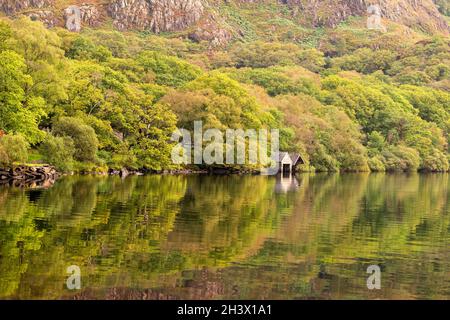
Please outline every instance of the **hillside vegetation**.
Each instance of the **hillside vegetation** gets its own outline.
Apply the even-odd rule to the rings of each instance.
[[[178,126],[191,129],[194,120],[203,120],[205,128],[280,128],[282,150],[300,152],[308,163],[304,170],[335,171],[369,171],[402,170],[449,171],[450,93],[450,38],[444,29],[430,30],[431,21],[413,24],[392,20],[383,20],[388,32],[366,29],[366,16],[351,15],[333,25],[293,15],[289,7],[269,1],[258,3],[220,3],[213,8],[223,19],[224,27],[234,36],[225,44],[213,47],[210,42],[192,38],[186,30],[156,34],[150,31],[116,31],[105,17],[101,26],[94,28],[84,27],[81,33],[72,33],[60,27],[46,28],[43,23],[19,16],[0,18],[0,137],[0,163],[4,166],[26,161],[51,163],[64,171],[102,171],[124,168],[156,171],[176,168],[171,161],[171,134]],[[448,1],[436,1],[443,22],[449,12]]]

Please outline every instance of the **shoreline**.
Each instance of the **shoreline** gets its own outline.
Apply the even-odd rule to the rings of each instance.
[[[37,188],[46,188],[50,187],[60,178],[67,176],[118,176],[124,179],[129,176],[164,175],[182,176],[195,175],[226,176],[236,175],[239,176],[256,176],[261,175],[259,170],[233,170],[219,169],[214,170],[188,169],[166,170],[155,171],[145,170],[129,170],[124,168],[120,170],[115,170],[111,169],[106,172],[72,172],[66,173],[58,172],[53,166],[47,165],[18,165],[10,168],[0,168],[0,186],[8,185],[14,187]],[[295,176],[301,174],[389,174],[448,174],[450,171],[429,171],[420,170],[416,171],[338,171],[334,172],[326,171],[298,171],[285,176]],[[273,176],[283,176],[281,172]]]

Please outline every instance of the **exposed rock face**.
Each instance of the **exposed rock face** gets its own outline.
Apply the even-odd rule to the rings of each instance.
[[[83,4],[78,8],[80,8],[81,18],[82,25],[87,25],[92,27],[96,27],[100,25],[101,19],[102,19],[100,10],[96,5],[90,4]]]
[[[58,20],[55,16],[53,11],[47,10],[36,10],[38,11],[34,11],[24,14],[27,16],[32,20],[35,21],[40,21],[49,28],[56,27],[54,26],[58,25]]]
[[[367,8],[374,4],[379,6],[382,19],[388,19],[409,26],[418,27],[429,33],[450,31],[448,25],[439,12],[433,0],[108,0],[101,1],[86,0],[86,4],[78,0],[63,2],[68,5],[74,4],[63,11],[55,9],[60,0],[0,0],[0,10],[8,15],[24,14],[35,20],[40,20],[50,27],[64,25],[73,31],[78,31],[84,26],[98,27],[107,14],[113,19],[114,26],[119,30],[149,30],[156,33],[189,30],[189,37],[196,41],[209,41],[212,46],[220,46],[229,42],[233,35],[239,32],[230,30],[222,20],[219,12],[212,11],[213,5],[222,2],[233,2],[239,5],[247,3],[269,3],[281,6],[288,6],[292,11],[293,16],[302,23],[313,26],[335,27],[350,16],[367,16]],[[73,9],[74,5],[78,8],[75,15]]]
[[[233,35],[231,31],[221,27],[222,23],[215,15],[210,14],[202,18],[199,22],[197,27],[195,31],[189,35],[189,38],[193,40],[198,42],[203,41],[208,41],[211,47],[216,47],[225,45],[232,39]]]
[[[13,15],[21,11],[32,8],[40,9],[49,7],[54,4],[54,0],[0,0],[0,11],[2,11],[8,15]]]
[[[114,20],[113,25],[119,30],[126,30],[131,29],[144,30],[150,27],[150,5],[148,1],[144,0],[115,0],[109,5],[108,12]]]
[[[58,20],[54,13],[51,9],[54,3],[54,0],[23,0],[19,1],[15,0],[0,0],[0,11],[4,12],[7,15],[14,15],[20,13],[22,13],[27,16],[31,19],[41,21],[48,27],[53,27],[58,24]]]
[[[204,10],[204,6],[200,0],[114,0],[109,7],[109,13],[114,20],[114,25],[120,30],[137,29],[142,30],[149,29],[156,33],[168,31],[178,31],[183,30],[199,21],[203,14]]]
[[[65,26],[68,30],[73,32],[77,32],[81,31],[82,26],[88,26],[95,27],[100,24],[101,16],[100,12],[96,6],[91,4],[82,4],[81,6],[77,6],[73,5],[66,8],[64,11]]]
[[[351,16],[363,16],[367,14],[367,8],[371,5],[378,5],[381,11],[381,17],[410,26],[418,26],[427,31],[447,31],[449,27],[444,19],[438,11],[432,0],[400,0],[396,1],[388,0],[282,0],[293,9],[295,14],[307,23],[316,26],[336,27],[341,22]]]
[[[204,10],[204,6],[200,0],[150,0],[151,6],[151,28],[154,32],[169,31],[177,31],[182,30],[196,23],[202,17]]]
[[[81,12],[79,7],[77,6],[70,6],[64,10],[65,26],[67,30],[74,32],[80,32],[81,30]]]

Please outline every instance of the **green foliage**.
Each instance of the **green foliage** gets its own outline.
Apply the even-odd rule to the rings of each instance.
[[[194,79],[201,74],[201,69],[178,58],[164,55],[159,52],[149,52],[145,52],[140,55],[138,59],[139,63],[144,67],[146,71],[152,71],[155,75],[155,80],[157,84],[178,87]]]
[[[371,171],[376,172],[384,172],[386,169],[384,162],[384,158],[380,156],[376,156],[371,158],[368,160],[368,165]]]
[[[96,60],[100,62],[104,62],[111,58],[112,54],[106,47],[102,46],[95,46],[91,40],[81,37],[79,37],[74,41],[69,49],[66,54],[69,58],[80,60]]]
[[[11,38],[12,34],[12,31],[10,27],[6,22],[2,21],[0,21],[0,51],[4,50],[7,46],[7,45],[6,41]]]
[[[359,72],[367,74],[375,72],[380,70],[384,72],[388,70],[397,57],[396,53],[389,50],[372,50],[368,48],[362,48],[357,50],[352,54],[337,58],[333,60],[333,66],[340,68],[342,70],[355,70]]]
[[[256,41],[249,43],[239,43],[233,46],[230,52],[232,61],[237,68],[245,67],[260,68],[265,68],[277,65],[292,65],[297,64],[316,72],[321,70],[325,64],[324,54],[315,49],[303,49],[296,45],[291,43],[269,42]]]
[[[422,170],[427,171],[437,172],[448,171],[449,169],[449,164],[448,157],[442,152],[438,150],[433,150],[433,153],[428,155],[424,158],[422,166]]]
[[[442,130],[437,128],[436,124],[430,121],[436,121],[440,115],[441,126],[446,130],[446,120],[448,116],[442,107],[435,106],[436,112],[431,112],[435,118],[432,120],[427,113],[429,109],[434,107],[431,103],[426,107],[419,103],[417,91],[414,91],[412,87],[396,88],[370,78],[362,80],[356,79],[345,79],[331,75],[323,81],[325,91],[321,94],[323,102],[342,108],[351,117],[361,125],[363,130],[369,135],[368,144],[370,155],[377,155],[382,151],[386,151],[385,157],[387,170],[394,170],[398,168],[402,170],[413,170],[419,167],[425,170],[432,169],[427,167],[423,160],[431,154],[435,154],[446,150],[447,145]],[[418,164],[414,155],[399,146],[401,143],[419,153]],[[444,101],[447,95],[443,93],[439,95]],[[437,110],[441,110],[440,114]]]
[[[29,145],[25,138],[21,135],[13,135],[9,134],[4,136],[0,138],[0,162],[4,165],[10,165],[16,162],[25,162],[28,158],[28,151]]]
[[[439,11],[443,14],[447,16],[450,16],[450,2],[447,0],[435,0],[434,2],[437,4]]]
[[[56,137],[50,134],[48,134],[40,146],[39,149],[44,161],[53,165],[59,170],[64,172],[69,171],[73,169],[73,161],[75,152],[75,148],[73,140],[69,136],[61,137]]]
[[[7,153],[5,149],[1,143],[0,146],[0,166],[4,167],[8,167],[9,166],[11,162]]]
[[[55,32],[47,29],[40,23],[30,21],[27,17],[12,20],[11,25],[13,33],[12,39],[8,41],[9,49],[14,51],[23,57],[27,68],[27,72],[32,78],[33,82],[27,86],[27,96],[34,96],[42,98],[46,101],[47,107],[46,111],[62,99],[67,98],[65,91],[66,79],[66,69],[64,57],[64,52],[62,48],[62,41]]]
[[[285,115],[285,121],[287,125],[292,127],[295,133],[295,141],[300,147],[306,151],[307,157],[314,166],[317,171],[336,171],[340,170],[349,171],[368,171],[366,156],[366,152],[360,141],[360,133],[355,125],[345,113],[332,106],[325,106],[315,99],[302,94],[295,97],[291,96],[280,97],[276,102],[277,106]]]
[[[22,57],[14,52],[7,50],[0,53],[0,129],[9,132],[13,132],[23,134],[29,142],[34,143],[39,142],[42,138],[44,134],[39,130],[38,125],[39,121],[44,114],[43,107],[43,99],[36,97],[26,97],[26,88],[33,84],[32,78],[25,73],[26,66]]]
[[[395,147],[383,152],[382,154],[385,160],[384,163],[387,171],[415,171],[419,168],[420,162],[420,157],[418,152],[414,149],[403,146],[395,146]]]
[[[279,128],[283,150],[300,152],[310,165],[320,171],[353,171],[412,170],[448,171],[448,152],[450,125],[450,69],[449,38],[445,36],[430,37],[413,33],[408,37],[399,29],[382,33],[360,28],[361,20],[350,19],[332,30],[324,27],[314,30],[299,25],[286,8],[267,4],[238,7],[228,4],[220,7],[231,17],[226,28],[240,28],[242,39],[222,48],[213,48],[176,37],[155,35],[146,32],[125,34],[107,29],[86,29],[80,34],[73,34],[62,29],[48,30],[41,24],[26,18],[0,19],[0,130],[12,134],[21,134],[34,149],[46,137],[39,150],[61,149],[61,153],[45,151],[45,159],[63,169],[102,170],[106,167],[158,170],[170,168],[171,135],[176,126],[192,129],[194,120],[202,120],[205,128]],[[73,140],[74,156],[72,167],[69,138]],[[7,152],[3,149],[1,158],[8,162]],[[53,136],[45,134],[53,128]]]
[[[221,73],[215,71],[204,75],[189,83],[185,87],[185,89],[194,91],[206,89],[211,89],[216,94],[225,96],[232,100],[232,102],[227,104],[226,108],[233,109],[234,104],[237,108],[241,118],[240,123],[233,125],[233,127],[252,128],[260,128],[266,120],[265,117],[271,117],[270,114],[264,113],[254,97],[250,95],[248,91],[240,84],[236,81]],[[227,125],[231,125],[230,121]]]
[[[241,82],[254,84],[265,88],[268,94],[272,96],[287,94],[296,94],[303,93],[311,95],[315,95],[318,93],[318,89],[313,82],[313,81],[305,77],[298,77],[298,79],[294,79],[289,75],[285,73],[283,69],[271,67],[273,68],[262,68],[252,69],[248,68],[234,69],[226,69],[230,76]]]
[[[157,104],[142,109],[135,125],[133,136],[129,141],[133,151],[132,155],[126,154],[125,158],[135,156],[137,160],[137,164],[139,168],[143,168],[151,170],[160,170],[172,167],[171,154],[171,148],[172,144],[170,140],[172,134],[176,129],[176,116],[163,104]]]
[[[62,117],[55,122],[53,126],[53,135],[61,137],[68,137],[72,139],[75,151],[74,158],[79,161],[95,162],[96,158],[96,154],[98,150],[98,140],[94,130],[89,126],[84,123],[81,119],[69,117]],[[59,143],[64,140],[59,140]]]
[[[380,154],[385,148],[386,146],[386,141],[382,134],[376,131],[372,131],[368,136],[367,147],[369,151],[369,155],[373,155],[372,156]]]
[[[320,51],[314,48],[310,49],[306,49],[299,52],[297,57],[298,61],[298,64],[307,69],[313,72],[318,72],[322,71],[326,64],[326,60],[325,60],[323,52]]]
[[[266,43],[259,41],[251,43],[241,43],[236,45],[231,52],[233,58],[238,68],[243,67],[263,68],[276,65],[293,64],[296,57],[296,53],[300,51],[299,47],[293,44],[270,43]]]

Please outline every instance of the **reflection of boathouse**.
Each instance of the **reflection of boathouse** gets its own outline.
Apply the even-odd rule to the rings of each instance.
[[[296,171],[299,164],[303,164],[305,163],[301,156],[299,154],[293,153],[284,152],[280,152],[278,161],[279,167],[280,172],[284,174],[288,173],[288,174],[292,173]]]
[[[297,190],[298,189],[300,184],[295,175],[289,174],[283,174],[281,173],[276,176],[275,192],[278,193],[285,193]]]

